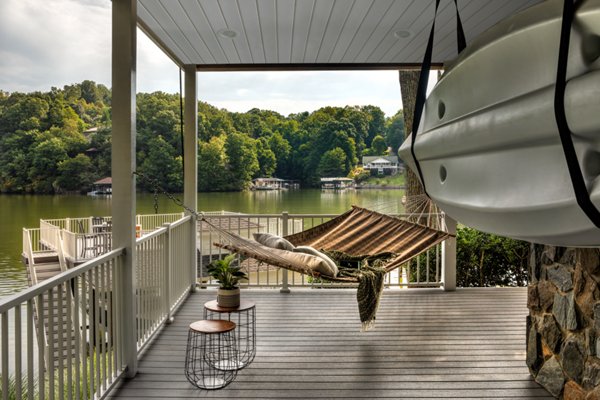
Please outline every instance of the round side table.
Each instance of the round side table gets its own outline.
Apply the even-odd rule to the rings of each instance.
[[[238,350],[238,369],[241,369],[249,365],[254,359],[256,352],[256,311],[255,303],[251,301],[242,300],[239,307],[231,308],[220,307],[215,300],[204,303],[204,318],[207,320],[221,319],[236,322],[237,328],[234,333],[237,342]],[[223,314],[227,314],[226,318]]]
[[[188,381],[198,388],[211,390],[223,388],[233,381],[237,375],[238,356],[234,331],[237,325],[233,322],[222,320],[202,320],[190,324],[189,328],[185,364],[185,374]]]

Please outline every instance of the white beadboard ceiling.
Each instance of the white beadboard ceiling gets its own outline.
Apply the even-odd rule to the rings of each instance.
[[[385,68],[419,64],[422,60],[432,23],[435,0],[138,0],[138,23],[150,37],[179,64],[195,64],[200,69],[333,68]],[[467,42],[502,19],[541,1],[537,0],[457,0]],[[439,65],[456,56],[456,12],[453,0],[442,0],[436,22],[436,33],[433,62]],[[231,31],[237,34],[232,38],[225,36]]]

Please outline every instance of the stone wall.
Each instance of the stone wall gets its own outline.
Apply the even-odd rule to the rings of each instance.
[[[557,398],[589,400],[600,400],[600,249],[580,249],[533,245],[530,266],[530,284],[528,290],[528,298],[529,316],[527,320],[527,353],[526,362],[534,379]]]

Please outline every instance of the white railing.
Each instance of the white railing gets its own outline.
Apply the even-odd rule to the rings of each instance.
[[[80,217],[78,218],[50,219],[46,219],[40,220],[40,227],[42,222],[42,221],[46,223],[71,232],[76,233],[92,233],[92,219],[95,217]],[[110,217],[99,217],[103,219],[110,220]]]
[[[258,232],[265,232],[283,236],[300,232],[327,221],[339,215],[336,214],[290,214],[286,213],[278,214],[207,214],[203,214],[212,224],[247,238],[252,238],[252,234]],[[442,244],[439,244],[395,270],[386,275],[385,282],[387,287],[441,287]],[[248,258],[242,263],[250,278],[241,286],[250,287],[281,287],[285,289],[289,286],[332,287],[339,287],[345,284],[318,281],[302,274],[290,272],[279,268],[255,262]],[[210,279],[206,272],[208,264],[214,260],[222,258],[227,255],[227,251],[213,245],[214,242],[219,242],[219,233],[207,224],[198,222],[199,247],[198,270],[202,286],[219,286],[216,282]],[[410,216],[401,213],[400,218]]]
[[[187,216],[162,227],[136,241],[135,291],[136,315],[123,315],[123,283],[122,275],[123,249],[116,249],[37,284],[18,294],[0,301],[0,393],[3,399],[8,399],[8,393],[15,393],[9,399],[98,399],[104,397],[124,371],[127,337],[136,337],[138,355],[164,322],[171,322],[171,316],[195,284],[194,251],[196,218]],[[23,230],[24,248],[30,249],[30,231]],[[123,321],[134,320],[136,329],[127,332]],[[52,230],[57,236],[68,232],[57,227]],[[59,246],[59,259],[62,252]]]
[[[47,248],[52,250],[56,250],[59,246],[58,239],[56,232],[60,230],[60,228],[54,225],[40,219],[40,238],[39,243]]]
[[[75,233],[64,230],[62,230],[62,236],[63,240],[65,257],[74,262],[79,262],[91,259],[110,251],[112,244],[112,232],[103,232],[84,234]]]
[[[118,287],[123,249],[116,249],[100,257],[60,274],[15,295],[0,301],[0,359],[1,391],[5,399],[9,398],[8,393],[13,392],[15,399],[64,399],[69,398],[86,399],[99,398],[111,388],[124,369],[120,322],[120,301]]]
[[[162,214],[158,214],[136,215],[136,224],[140,226],[143,233],[151,232],[161,227],[165,224],[174,222],[180,220],[184,215],[183,211],[180,213]]]
[[[173,310],[177,307],[190,290],[192,269],[190,253],[192,252],[190,236],[195,232],[194,227],[195,223],[193,217],[187,216],[171,224],[167,224],[151,233],[136,240],[136,274],[137,342],[138,350],[142,349],[165,321],[170,321]]]

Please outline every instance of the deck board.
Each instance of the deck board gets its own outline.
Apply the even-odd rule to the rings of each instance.
[[[511,399],[551,399],[548,393],[532,380],[525,364],[525,345],[526,289],[485,288],[481,289],[463,289],[450,294],[437,289],[385,290],[374,331],[361,334],[354,289],[294,289],[287,296],[275,290],[244,290],[241,295],[257,303],[257,354],[253,364],[239,373],[237,379],[224,390],[204,391],[195,388],[186,381],[183,371],[188,324],[201,318],[203,303],[216,297],[214,291],[204,291],[191,295],[175,317],[175,322],[165,328],[152,344],[141,360],[137,377],[122,383],[109,397],[115,399],[178,399],[201,398],[258,399],[284,398],[288,399],[379,398],[408,399],[444,398]]]

